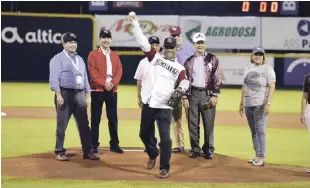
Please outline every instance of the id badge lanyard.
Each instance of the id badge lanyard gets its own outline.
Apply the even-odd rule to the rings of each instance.
[[[77,71],[76,80],[78,85],[82,84],[82,76],[79,72],[79,62],[77,57],[75,57],[76,62],[75,64],[71,57],[66,53],[67,56],[70,60],[72,64],[75,68]]]
[[[70,60],[71,62],[78,72],[79,72],[79,62],[77,57],[75,57],[76,63],[73,63],[75,62],[71,59],[73,58],[69,58],[71,57],[65,52],[65,53]]]

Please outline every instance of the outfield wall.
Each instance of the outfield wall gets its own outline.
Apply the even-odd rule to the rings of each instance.
[[[1,36],[2,74],[2,81],[28,82],[47,82],[49,75],[49,61],[56,54],[62,51],[61,40],[61,36],[66,32],[72,31],[76,33],[79,38],[78,52],[87,64],[87,57],[90,51],[97,48],[98,40],[98,29],[107,28],[112,31],[113,39],[112,47],[120,48],[121,47],[137,48],[132,36],[131,27],[121,15],[108,16],[96,15],[52,14],[18,13],[8,13],[2,12]],[[237,22],[226,22],[232,17],[208,17],[170,16],[173,23],[167,22],[163,22],[164,19],[159,15],[152,16],[141,16],[141,26],[144,30],[146,36],[157,35],[163,39],[169,35],[169,28],[173,25],[179,24],[184,32],[184,40],[190,43],[190,37],[197,29],[202,30],[206,30],[208,53],[215,49],[214,54],[218,56],[224,77],[224,86],[230,86],[241,85],[243,80],[243,72],[244,68],[249,62],[250,53],[224,53],[218,51],[223,51],[227,48],[231,51],[237,48],[249,51],[256,45],[261,45],[267,40],[265,36],[273,37],[270,35],[262,35],[272,23],[277,22],[277,20],[257,17],[252,18],[246,17],[238,17]],[[266,46],[268,50],[271,45],[273,49],[302,50],[303,54],[273,54],[267,53],[267,63],[275,69],[277,78],[277,86],[288,87],[301,87],[304,75],[310,74],[310,55],[308,47],[308,35],[302,26],[298,31],[292,30],[284,32],[278,36],[276,44],[271,43],[272,38]],[[133,79],[138,63],[143,57],[142,51],[118,51],[123,65],[123,76],[121,80],[121,84],[134,84],[137,82]],[[309,18],[294,18],[283,20],[293,26],[306,24]],[[294,39],[286,40],[286,36],[292,36],[294,32]],[[188,27],[197,25],[193,31]],[[213,26],[207,25],[198,25],[207,22]],[[224,27],[217,27],[220,22]]]

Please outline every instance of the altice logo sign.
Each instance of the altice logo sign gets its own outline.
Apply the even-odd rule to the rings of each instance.
[[[52,29],[44,30],[38,29],[35,31],[31,31],[26,33],[24,37],[21,37],[18,32],[18,28],[16,27],[6,27],[2,29],[1,36],[2,40],[7,43],[14,43],[16,42],[21,44],[26,43],[33,43],[52,44],[60,44],[61,42],[61,38],[62,34],[58,32],[54,33],[53,33]]]

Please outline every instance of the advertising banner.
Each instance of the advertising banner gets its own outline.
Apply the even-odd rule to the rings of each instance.
[[[135,40],[133,36],[131,24],[127,19],[126,21],[127,15],[96,15],[97,35],[98,36],[101,29],[107,29],[111,31],[112,35],[112,47],[139,47],[138,43]],[[173,25],[178,25],[178,16],[149,16],[139,15],[139,20],[140,26],[143,32],[147,38],[154,35],[160,38],[161,45],[163,45],[164,39],[170,35],[169,30]],[[97,43],[99,46],[99,37],[97,37]]]
[[[310,51],[310,17],[295,18],[289,17],[291,18],[272,18],[262,17],[262,45],[265,49],[278,50],[301,50]]]
[[[108,9],[108,1],[90,1],[89,4],[89,10],[92,11],[107,11]]]
[[[206,40],[207,48],[218,49],[250,49],[261,44],[260,38],[261,36],[261,30],[260,28],[261,22],[260,18],[254,17],[226,17],[186,16],[180,16],[180,25],[182,30],[183,36],[185,41],[192,42],[192,38],[195,33],[200,32],[204,33],[206,36]]]
[[[143,1],[114,1],[113,4],[113,8],[143,8]]]
[[[310,74],[310,59],[304,58],[297,59],[293,58],[288,58],[284,59],[284,74],[283,84],[287,86],[302,86],[303,82],[305,77],[303,76]]]
[[[86,61],[89,52],[93,49],[93,31],[94,23],[90,16],[72,17],[69,15],[63,15],[41,14],[33,14],[19,13],[16,15],[9,13],[8,14],[2,13],[1,18],[1,49],[2,80],[17,80],[21,81],[32,80],[32,81],[41,80],[47,81],[49,76],[49,63],[52,57],[63,50],[61,42],[62,33],[73,32],[79,37],[78,46],[78,52]]]
[[[224,77],[223,85],[241,85],[243,84],[245,67],[251,64],[250,61],[250,57],[244,56],[217,56],[219,60],[220,64],[220,67],[223,73]],[[274,68],[274,58],[272,57],[266,57],[266,60],[267,64]]]

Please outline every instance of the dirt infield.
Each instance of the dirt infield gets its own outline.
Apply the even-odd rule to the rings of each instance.
[[[70,156],[70,160],[64,162],[56,161],[55,156],[53,152],[30,155],[12,158],[6,158],[2,159],[2,176],[43,178],[93,180],[125,180],[148,181],[157,181],[159,172],[159,160],[157,160],[156,166],[151,170],[147,170],[145,167],[147,159],[147,155],[142,151],[127,151],[123,154],[116,154],[102,149],[100,154],[101,160],[99,161],[82,160],[82,152],[74,148],[68,150],[67,154]],[[265,167],[256,167],[252,166],[245,161],[221,155],[215,155],[213,160],[207,160],[202,157],[194,159],[188,158],[188,152],[181,154],[172,154],[170,177],[163,181],[184,182],[223,182],[227,183],[248,182],[278,182],[301,181],[309,181],[310,174],[305,173],[305,169],[294,167],[280,166],[267,164]]]
[[[159,159],[153,170],[147,170],[145,166],[147,159],[147,155],[142,151],[127,151],[123,154],[118,154],[112,153],[102,148],[100,155],[101,161],[90,161],[82,159],[82,151],[76,148],[70,148],[67,153],[70,157],[70,161],[65,162],[55,161],[55,153],[51,152],[29,155],[11,158],[2,158],[2,176],[65,179],[96,180],[126,180],[149,181],[158,181],[159,168]],[[206,160],[201,157],[194,159],[188,158],[188,153],[172,154],[170,178],[162,181],[183,182],[266,182],[303,181],[309,181],[310,174],[305,173],[305,169],[289,166],[281,166],[268,164],[264,167],[254,167],[242,160],[226,156],[214,154],[214,160]],[[20,118],[55,119],[55,108],[17,107],[2,107],[2,112],[6,112],[7,116],[1,118]],[[304,128],[299,122],[299,115],[285,114],[272,114],[268,119],[268,127],[279,128]],[[224,125],[247,126],[246,118],[241,118],[237,112],[217,112],[215,125]],[[140,109],[118,109],[118,118],[121,120],[140,120]],[[105,114],[102,119],[106,119]],[[183,120],[185,124],[185,116]]]
[[[47,107],[43,108],[33,107],[2,107],[1,111],[7,113],[7,118],[35,118],[42,119],[46,118],[51,119],[55,119],[56,113],[55,108]],[[302,129],[306,128],[299,122],[299,114],[287,114],[275,113],[271,114],[267,121],[267,127],[278,128],[297,128]],[[216,116],[215,125],[226,125],[243,126],[247,126],[247,122],[245,117],[241,118],[237,111],[235,112],[217,112]],[[140,120],[140,109],[118,109],[118,116],[119,120]],[[107,117],[103,111],[103,121]],[[186,121],[184,113],[183,117],[183,121]]]

